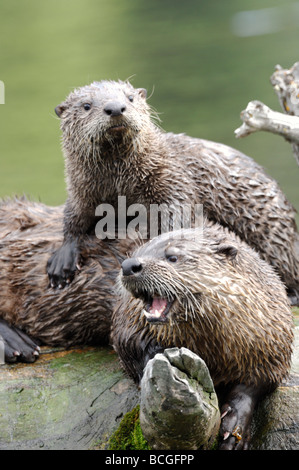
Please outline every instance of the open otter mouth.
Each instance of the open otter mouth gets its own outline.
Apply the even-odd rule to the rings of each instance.
[[[169,300],[165,298],[157,297],[150,297],[145,304],[143,312],[149,322],[163,323],[168,321],[167,315],[169,312],[175,300]]]
[[[126,126],[120,123],[118,124],[116,124],[112,126],[107,129],[108,132],[115,132],[115,133],[119,132],[123,132],[126,128]]]

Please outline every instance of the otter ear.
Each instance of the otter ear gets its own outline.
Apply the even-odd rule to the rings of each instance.
[[[139,95],[144,99],[148,98],[147,97],[147,90],[143,88],[138,88],[140,89],[137,89]]]
[[[225,255],[228,259],[233,260],[237,256],[238,250],[235,246],[229,245],[225,245],[225,244],[217,247],[216,252],[217,253]]]
[[[55,112],[59,118],[60,118],[62,114],[65,110],[68,107],[64,104],[66,103],[63,103],[61,104],[57,106],[56,105]]]

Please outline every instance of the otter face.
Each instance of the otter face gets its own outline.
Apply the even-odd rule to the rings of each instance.
[[[161,287],[153,275],[153,273],[159,267],[144,258],[129,258],[122,263],[122,284],[131,292],[133,296],[142,300],[144,304],[143,313],[149,322],[164,323],[169,321],[168,315],[173,306],[176,301],[174,294],[165,284]],[[161,263],[160,267],[163,271],[163,263]]]
[[[219,298],[227,289],[228,272],[233,285],[234,265],[238,251],[236,247],[223,242],[223,236],[217,239],[210,238],[208,233],[205,237],[191,238],[175,238],[171,234],[162,234],[138,249],[134,257],[124,261],[122,265],[122,272],[120,278],[122,285],[136,298],[143,302],[143,312],[148,322],[161,323],[185,322],[197,316],[205,316],[205,305],[211,299]],[[230,294],[233,286],[229,284]]]
[[[188,256],[183,244],[178,240],[171,240],[168,235],[159,237],[140,248],[136,254],[136,257],[125,260],[122,265],[121,281],[123,285],[134,297],[142,300],[143,304],[143,313],[149,322],[153,323],[166,323],[173,320],[177,321],[186,321],[186,309],[188,305],[188,299],[192,299],[194,303],[199,301],[196,295],[189,290],[182,276],[182,270]]]
[[[132,136],[138,134],[144,125],[144,121],[150,121],[150,109],[146,102],[146,90],[142,88],[136,89],[127,82],[101,81],[103,82],[95,82],[88,86],[83,87],[76,90],[70,94],[66,101],[55,108],[55,112],[61,119],[61,127],[64,132],[64,137],[69,138],[78,143],[98,142],[118,140],[123,138],[129,134]]]

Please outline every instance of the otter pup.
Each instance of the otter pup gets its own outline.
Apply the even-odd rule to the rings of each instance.
[[[258,254],[226,229],[219,225],[205,224],[202,234],[199,230],[182,231],[182,237],[173,237],[177,233],[161,235],[138,249],[132,257],[123,262],[120,278],[121,292],[120,300],[112,319],[112,342],[127,372],[139,384],[146,362],[157,353],[172,347],[185,347],[197,354],[206,362],[222,404],[221,447],[227,449],[248,448],[250,437],[250,421],[256,404],[265,394],[274,390],[288,374],[291,358],[293,334],[293,320],[284,286],[275,272]]]
[[[128,82],[101,81],[79,88],[72,92],[62,104],[56,107],[56,112],[61,120],[68,195],[64,215],[64,240],[62,245],[50,258],[47,269],[51,285],[63,287],[73,279],[75,271],[82,266],[81,244],[87,233],[91,233],[96,222],[95,210],[98,205],[106,203],[117,209],[118,196],[126,196],[127,207],[135,203],[143,204],[148,209],[151,204],[165,204],[179,211],[184,204],[203,204],[204,213],[207,218],[229,228],[259,252],[264,259],[274,266],[287,288],[294,304],[299,302],[299,239],[294,217],[295,211],[273,179],[266,175],[265,171],[249,157],[234,149],[218,143],[165,132],[154,123],[155,116],[146,101],[146,90],[136,89]],[[115,216],[123,217],[122,213]]]
[[[1,294],[0,317],[0,335],[5,343],[5,362],[32,362],[39,357],[39,345],[60,346],[65,347],[82,344],[86,345],[91,344],[104,345],[109,343],[111,316],[115,301],[114,285],[122,262],[126,257],[132,244],[132,240],[112,240],[106,243],[94,237],[86,237],[82,246],[82,252],[87,260],[80,275],[67,290],[47,290],[48,278],[45,268],[50,253],[63,242],[63,207],[49,207],[43,204],[20,199],[3,201],[0,205],[0,286]]]

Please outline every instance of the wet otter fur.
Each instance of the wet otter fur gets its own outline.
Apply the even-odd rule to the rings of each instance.
[[[128,82],[101,81],[74,90],[61,105],[57,106],[56,111],[61,120],[61,124],[68,196],[64,217],[64,242],[49,261],[47,268],[52,287],[63,286],[72,280],[74,273],[82,264],[81,242],[89,231],[93,230],[96,222],[95,208],[102,203],[108,203],[117,209],[117,196],[126,196],[127,207],[134,203],[144,204],[148,208],[150,204],[165,204],[180,209],[183,204],[203,204],[204,213],[207,218],[229,228],[259,252],[264,259],[274,266],[287,288],[294,304],[299,303],[299,238],[294,217],[295,212],[276,182],[254,161],[237,150],[221,144],[183,135],[164,132],[155,122],[156,115],[146,102],[146,93],[144,89],[136,89]]]
[[[22,199],[3,201],[0,205],[0,284],[1,288],[0,323],[0,334],[6,342],[5,353],[6,362],[13,362],[18,359],[27,362],[35,360],[38,355],[37,344],[68,347],[73,345],[108,344],[111,321],[111,314],[115,300],[114,287],[115,279],[119,272],[121,262],[126,256],[132,242],[128,240],[104,242],[92,237],[86,237],[82,250],[88,261],[68,289],[62,290],[47,289],[48,279],[45,268],[48,258],[61,243],[63,238],[63,207],[52,207]],[[34,345],[23,336],[22,331],[34,339]]]
[[[256,402],[265,393],[275,388],[286,375],[290,361],[292,334],[292,320],[284,287],[271,267],[237,237],[218,225],[204,227],[203,238],[198,238],[199,231],[189,231],[197,234],[195,239],[169,240],[167,233],[140,247],[133,258],[125,259],[132,248],[132,240],[101,241],[91,236],[85,239],[82,249],[87,261],[81,272],[65,290],[47,290],[46,260],[62,240],[63,207],[55,208],[24,200],[9,200],[0,203],[0,283],[1,287],[0,334],[5,343],[5,358],[7,362],[21,361],[32,362],[39,356],[38,343],[64,347],[81,344],[108,344],[113,310],[117,297],[115,282],[119,275],[121,261],[123,271],[122,280],[126,288],[113,316],[112,342],[129,374],[138,383],[147,360],[168,346],[185,346],[202,356],[209,367],[217,389],[223,387],[226,393],[223,408],[222,434],[225,439],[223,446],[229,448],[235,447],[234,429],[242,432],[243,438],[236,447],[247,447],[249,440],[250,418]]]
[[[221,432],[223,439],[222,449],[247,448],[250,441],[250,423],[254,407],[264,394],[274,390],[288,374],[291,358],[293,334],[293,320],[285,289],[277,274],[258,254],[234,234],[217,224],[205,223],[202,233],[198,230],[183,231],[183,238],[173,238],[171,234],[164,234],[141,246],[132,257],[123,262],[120,278],[121,297],[112,319],[112,341],[125,369],[135,382],[139,383],[148,360],[158,352],[170,347],[185,347],[197,354],[206,362],[217,391],[222,399],[222,419]],[[241,442],[235,439],[236,432],[242,435]]]

